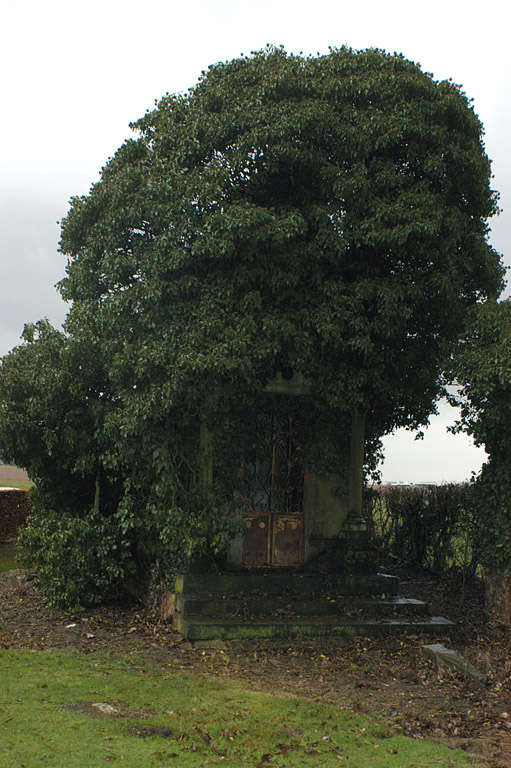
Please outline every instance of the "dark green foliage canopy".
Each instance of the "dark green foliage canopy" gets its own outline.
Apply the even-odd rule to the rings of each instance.
[[[477,481],[477,489],[480,500],[480,536],[485,566],[492,570],[509,574],[511,570],[511,301],[490,302],[474,311],[455,359],[454,373],[461,387],[451,401],[462,409],[458,428],[472,435],[476,444],[485,447],[488,458]]]
[[[438,373],[470,305],[501,290],[500,260],[487,242],[487,220],[496,210],[495,194],[490,191],[490,165],[481,143],[482,127],[465,96],[450,82],[437,83],[410,61],[375,50],[356,52],[344,48],[318,58],[302,58],[271,48],[255,55],[211,67],[188,94],[164,97],[154,110],[133,125],[140,138],[126,142],[104,169],[102,178],[86,198],[75,199],[62,231],[62,249],[71,256],[68,276],[62,283],[63,295],[74,302],[69,329],[91,326],[110,352],[115,385],[132,395],[135,384],[142,407],[181,402],[187,391],[201,388],[200,401],[216,396],[219,385],[257,390],[283,364],[304,372],[326,406],[340,412],[363,406],[376,433],[426,421],[439,391]]]
[[[297,411],[306,458],[320,472],[341,468],[352,412],[365,412],[370,454],[381,435],[400,426],[425,424],[442,389],[440,376],[470,307],[500,292],[502,275],[499,257],[487,242],[487,219],[496,212],[496,195],[490,190],[490,164],[483,149],[481,125],[465,95],[451,82],[436,82],[409,60],[379,51],[332,50],[327,56],[303,58],[273,48],[210,68],[187,94],[166,96],[133,127],[138,137],[127,141],[109,161],[87,197],[75,198],[62,227],[61,250],[69,255],[67,276],[60,285],[64,298],[72,302],[64,340],[71,379],[90,382],[82,395],[95,426],[86,428],[95,440],[77,447],[76,469],[90,482],[89,505],[121,517],[124,533],[138,553],[140,537],[153,541],[143,550],[168,573],[177,551],[220,549],[230,537],[224,515],[239,465],[257,448],[257,415],[270,399],[264,385],[278,370],[299,370],[311,384],[312,397],[284,403]],[[199,482],[198,423],[215,433],[216,486],[206,489]],[[4,380],[2,396],[7,408],[21,401]],[[18,449],[0,427],[0,439],[14,458]],[[89,358],[102,373],[101,385],[90,379]]]
[[[511,472],[510,454],[511,448],[511,300],[507,299],[501,302],[488,302],[471,313],[467,332],[462,338],[459,351],[455,359],[455,374],[460,386],[457,402],[461,409],[461,425],[472,434],[477,445],[484,446],[488,454],[506,467],[507,471]]]

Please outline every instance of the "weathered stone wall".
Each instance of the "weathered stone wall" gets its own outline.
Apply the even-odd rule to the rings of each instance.
[[[28,497],[28,490],[7,489],[5,490],[0,490],[0,541],[5,541],[17,537],[18,531],[26,522],[26,520],[31,510],[31,506]]]

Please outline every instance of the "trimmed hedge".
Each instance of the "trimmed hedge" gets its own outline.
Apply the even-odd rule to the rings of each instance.
[[[369,489],[365,497],[365,516],[371,538],[379,550],[383,558],[389,555],[440,572],[459,569],[467,573],[475,573],[480,562],[479,516],[473,482],[425,487],[384,487]]]
[[[27,490],[12,489],[0,490],[0,541],[17,538],[19,530],[24,526],[31,511],[31,504],[29,500]]]

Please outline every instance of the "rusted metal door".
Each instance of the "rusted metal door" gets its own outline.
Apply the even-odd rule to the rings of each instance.
[[[292,418],[271,412],[261,418],[261,437],[263,457],[244,468],[244,516],[245,528],[243,558],[244,565],[251,567],[271,567],[298,566],[303,563],[304,537],[304,520],[305,472],[300,463],[300,447],[294,439]]]

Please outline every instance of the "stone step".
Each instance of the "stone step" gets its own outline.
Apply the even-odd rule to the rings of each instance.
[[[175,607],[180,616],[187,617],[197,616],[212,617],[229,616],[233,618],[242,617],[272,616],[278,618],[298,616],[302,617],[335,615],[364,614],[364,616],[385,615],[389,617],[400,615],[426,616],[430,611],[427,603],[414,599],[395,597],[383,600],[345,597],[302,600],[275,596],[262,598],[249,596],[244,598],[188,596],[177,594]]]
[[[420,600],[397,597],[398,579],[388,575],[353,573],[347,574],[315,573],[295,571],[267,572],[258,570],[235,573],[188,573],[177,578],[174,592],[168,595],[168,616],[173,615],[174,625],[189,641],[219,639],[228,640],[301,638],[392,634],[445,635],[453,628],[453,623],[442,617],[429,617],[428,605]]]
[[[245,620],[239,620],[231,618],[222,619],[205,617],[185,618],[177,615],[176,627],[189,641],[215,639],[229,640],[300,638],[346,636],[369,636],[407,634],[436,636],[448,634],[454,628],[454,623],[442,617],[408,619],[402,618],[385,618],[358,620],[350,620],[337,617],[291,618],[280,618]]]
[[[247,571],[238,573],[188,573],[176,577],[175,594],[193,595],[234,596],[257,595],[262,597],[274,595],[303,597],[310,598],[321,596],[334,597],[341,595],[357,595],[371,597],[378,597],[382,599],[397,595],[398,581],[397,577],[384,574],[359,574],[355,573],[345,574],[286,572],[281,573],[254,571]]]

